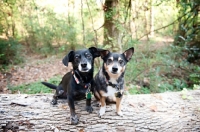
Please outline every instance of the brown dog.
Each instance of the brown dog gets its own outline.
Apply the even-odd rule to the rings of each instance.
[[[100,53],[101,57],[103,60],[103,65],[102,67],[97,74],[94,79],[95,83],[94,92],[96,99],[100,101],[101,107],[99,113],[99,117],[100,117],[105,113],[106,109],[106,101],[111,102],[116,102],[116,108],[117,114],[121,116],[123,115],[121,111],[121,101],[123,96],[124,86],[124,78],[125,68],[127,63],[131,58],[134,52],[134,48],[132,47],[121,54],[117,53],[112,53],[107,50],[101,51]]]

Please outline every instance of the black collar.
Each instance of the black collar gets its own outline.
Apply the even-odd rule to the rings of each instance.
[[[83,78],[82,78],[77,70],[73,70],[75,71],[72,71],[72,74],[77,84],[78,84],[84,87],[85,88],[89,88],[90,90],[92,79],[89,83],[85,83],[83,80]],[[79,77],[79,78],[75,75],[77,74]]]
[[[118,91],[122,89],[120,87],[119,84],[114,84],[108,80],[106,78],[106,83],[107,85],[112,87],[118,90]]]

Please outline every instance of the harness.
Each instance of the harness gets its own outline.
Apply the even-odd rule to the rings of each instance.
[[[72,70],[72,74],[77,84],[83,86],[81,87],[87,88],[86,95],[86,99],[91,99],[92,94],[90,90],[91,88],[91,82],[93,81],[91,81],[88,83],[84,83],[83,79],[82,78],[78,72],[77,70],[73,71]],[[76,76],[77,73],[78,75],[80,79],[80,81]]]
[[[106,77],[104,78],[106,78],[106,82],[107,86],[110,86],[116,89],[118,91],[115,93],[115,97],[120,98],[123,96],[123,92],[122,92],[120,87],[119,84],[113,84],[113,83],[108,81]]]

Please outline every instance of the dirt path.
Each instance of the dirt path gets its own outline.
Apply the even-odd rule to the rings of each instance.
[[[68,131],[81,132],[124,132],[200,132],[200,90],[196,90],[192,91],[188,91],[185,95],[192,98],[189,100],[183,100],[181,96],[181,92],[173,93],[169,93],[125,96],[122,105],[122,110],[125,116],[121,117],[117,116],[115,110],[115,106],[114,104],[106,106],[106,114],[100,119],[97,114],[99,110],[93,98],[92,104],[94,111],[90,114],[84,110],[85,104],[85,100],[76,102],[75,106],[79,119],[79,125],[70,125],[69,119],[70,117],[69,108],[65,100],[59,100],[57,106],[51,106],[50,102],[52,98],[52,94],[35,95],[0,94],[0,131],[7,132],[8,130],[26,132],[53,132],[51,131],[57,132],[61,131],[62,132]]]
[[[70,71],[68,70],[70,69],[62,64],[62,60],[61,56],[60,58],[53,56],[48,58],[42,59],[38,57],[29,57],[29,60],[22,66],[13,66],[9,71],[4,73],[0,73],[0,93],[9,93],[8,86],[8,85],[13,86],[24,84],[26,84],[37,81],[45,81],[54,76],[58,75],[63,76],[66,72]]]

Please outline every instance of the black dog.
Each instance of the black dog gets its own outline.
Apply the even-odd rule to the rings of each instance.
[[[42,84],[52,89],[55,89],[56,91],[51,102],[52,105],[56,105],[57,104],[57,100],[60,99],[67,99],[67,94],[64,90],[62,86],[62,85],[59,85],[59,86],[45,82],[42,82]],[[62,80],[63,80],[66,75],[67,77],[67,74],[65,74],[65,75]],[[61,81],[60,83],[61,84]]]
[[[103,50],[95,48],[96,47],[92,47],[90,48],[85,50],[71,51],[65,56],[63,60],[63,64],[68,67],[68,62],[72,62],[72,66],[73,68],[72,72],[67,72],[69,73],[65,74],[60,83],[58,87],[54,85],[49,83],[43,82],[42,83],[48,87],[55,89],[56,89],[56,92],[53,98],[52,104],[53,102],[53,104],[57,103],[57,98],[63,97],[68,99],[68,104],[70,108],[71,119],[71,124],[77,124],[78,122],[78,118],[75,112],[74,100],[79,100],[87,98],[86,99],[86,110],[90,113],[94,110],[91,106],[91,95],[93,90],[92,88],[94,84],[93,79],[94,64],[94,60],[95,58],[100,56],[100,52],[98,51],[103,51]]]
[[[101,109],[100,107],[99,116],[100,117],[105,113],[106,107],[106,102],[115,102],[116,104],[116,108],[117,114],[121,116],[123,115],[121,111],[121,102],[123,94],[124,88],[124,79],[125,67],[127,63],[131,58],[134,52],[134,48],[132,47],[121,54],[117,53],[112,53],[107,50],[101,51],[100,54],[103,60],[103,65],[102,67],[97,74],[94,79],[95,83],[94,92],[95,98],[100,101]]]

